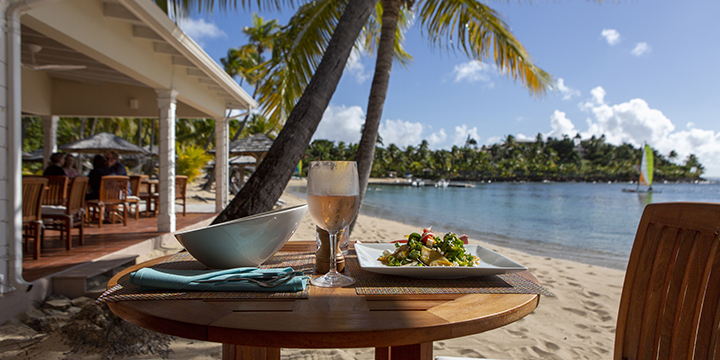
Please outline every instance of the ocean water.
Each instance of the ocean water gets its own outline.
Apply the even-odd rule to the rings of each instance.
[[[390,219],[422,227],[432,226],[436,233],[454,232],[487,242],[520,250],[537,255],[570,259],[597,265],[621,269],[625,268],[640,218],[645,206],[650,203],[682,201],[720,202],[720,183],[684,184],[657,184],[652,187],[662,192],[649,194],[626,193],[621,190],[635,185],[608,183],[478,183],[475,188],[447,188],[371,185],[365,196],[361,212],[366,215]],[[297,187],[293,191],[304,196],[305,187]]]

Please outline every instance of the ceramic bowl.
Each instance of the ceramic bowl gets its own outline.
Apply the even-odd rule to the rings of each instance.
[[[268,259],[280,249],[291,237],[297,229],[307,210],[307,204],[275,210],[213,225],[203,228],[174,234],[185,249],[196,259],[208,267],[214,269],[224,269],[238,267],[256,267]]]

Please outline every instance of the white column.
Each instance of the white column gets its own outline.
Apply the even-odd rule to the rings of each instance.
[[[48,166],[50,162],[50,157],[53,153],[57,152],[57,130],[58,126],[59,118],[58,116],[41,116],[43,124],[43,135],[44,139],[43,152],[44,161],[43,164],[43,168]]]
[[[216,137],[215,142],[215,164],[216,206],[215,211],[218,213],[222,212],[228,204],[229,158],[228,150],[229,148],[229,129],[228,125],[229,121],[225,116],[221,118],[216,118],[215,133]]]
[[[155,90],[158,96],[159,120],[159,128],[160,132],[159,137],[159,204],[158,227],[158,232],[173,232],[176,230],[175,203],[175,133],[176,101],[177,91],[173,89],[167,90]]]
[[[5,31],[0,31],[0,79],[0,112],[0,293],[7,293],[15,289],[22,291],[29,291],[32,285],[24,281],[22,275],[22,202],[21,151],[22,147],[21,130],[21,81],[20,14],[26,4],[20,2],[11,4],[7,1],[0,1],[0,27]]]
[[[19,81],[19,76],[8,78],[7,74],[12,73],[8,67],[10,54],[6,47],[11,44],[13,34],[2,30],[0,34],[0,69],[4,76],[0,77],[0,90],[5,96],[0,96],[0,149],[0,295],[14,290],[10,284],[10,273],[13,271],[22,273],[22,253],[18,254],[10,250],[11,246],[21,250],[21,233],[16,230],[18,219],[21,227],[22,215],[14,205],[20,204],[21,189],[19,192],[20,169],[15,166],[20,163],[14,159],[14,154],[10,148],[16,140],[14,131],[10,130],[12,117],[20,114],[20,108],[14,108],[8,103],[14,100],[14,95],[11,88],[13,81]],[[15,24],[5,22],[7,4],[3,2],[0,20],[3,28],[9,27],[13,29]],[[19,44],[19,30],[16,36]],[[16,268],[10,270],[11,266]]]

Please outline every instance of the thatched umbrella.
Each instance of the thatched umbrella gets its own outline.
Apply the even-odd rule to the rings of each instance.
[[[90,154],[98,154],[113,150],[121,154],[134,154],[136,153],[145,154],[149,152],[147,150],[111,133],[103,132],[81,140],[60,146],[59,148],[67,152],[83,153]]]

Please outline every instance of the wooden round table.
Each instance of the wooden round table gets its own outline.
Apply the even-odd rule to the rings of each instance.
[[[310,286],[308,299],[278,300],[169,300],[111,302],[109,306],[114,313],[127,321],[150,330],[191,339],[223,343],[223,359],[280,359],[280,348],[351,348],[374,347],[376,359],[432,359],[432,341],[461,337],[479,333],[512,323],[531,313],[539,304],[539,295],[531,294],[409,295],[381,295],[363,296],[357,295],[354,288],[323,288]],[[107,288],[113,287],[131,272],[155,264],[165,258],[159,258],[126,269],[111,279]],[[315,242],[290,242],[283,247],[283,251],[315,251]],[[525,271],[523,276],[535,282],[537,278]]]

